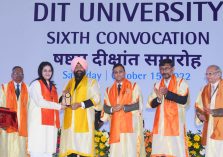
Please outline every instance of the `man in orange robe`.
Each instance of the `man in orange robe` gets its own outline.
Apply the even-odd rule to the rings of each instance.
[[[205,156],[208,157],[218,157],[223,156],[223,105],[222,100],[223,102],[223,80],[221,79],[222,73],[222,72],[219,66],[215,65],[211,65],[207,68],[206,73],[206,78],[208,82],[204,87],[199,94],[195,104],[196,114],[196,123],[198,124],[202,124],[203,122],[202,143],[204,145],[206,145],[206,151]]]
[[[172,60],[168,59],[165,59],[160,61],[159,69],[161,74],[163,78],[159,82],[155,83],[153,93],[148,97],[147,108],[157,108],[156,111],[154,120],[153,131],[152,150],[151,157],[159,157],[163,156],[168,157],[188,157],[188,150],[186,138],[186,129],[185,114],[185,110],[188,99],[188,86],[186,82],[185,82],[183,78],[177,78],[174,74],[174,64]]]
[[[102,114],[101,120],[105,121],[110,119],[110,156],[113,157],[145,157],[145,150],[143,132],[142,109],[143,105],[142,100],[141,91],[139,87],[136,83],[131,82],[125,78],[125,67],[121,64],[116,64],[113,68],[113,73],[115,80],[114,84],[111,87],[106,89],[104,101],[104,114]]]
[[[25,157],[28,155],[27,152],[27,112],[29,101],[29,96],[27,86],[23,81],[24,77],[23,70],[23,68],[19,66],[15,66],[12,70],[12,72],[11,76],[12,80],[9,83],[2,85],[2,93],[0,99],[0,106],[3,107],[9,108],[9,110],[14,111],[17,113],[18,126],[18,130],[11,128],[10,127],[5,130],[0,130],[1,131],[0,136],[0,148],[1,156],[8,157],[14,157],[16,156],[21,157]]]

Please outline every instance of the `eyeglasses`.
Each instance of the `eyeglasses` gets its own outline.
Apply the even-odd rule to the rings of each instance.
[[[170,67],[166,67],[164,68],[159,68],[161,72],[162,71],[168,71],[172,68]]]
[[[212,76],[218,73],[220,71],[216,71],[214,72],[208,72],[204,74],[207,76]]]

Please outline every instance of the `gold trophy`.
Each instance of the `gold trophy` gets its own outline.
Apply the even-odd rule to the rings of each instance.
[[[71,94],[67,91],[65,91],[63,92],[62,101],[65,105],[66,104],[67,107],[71,107]]]

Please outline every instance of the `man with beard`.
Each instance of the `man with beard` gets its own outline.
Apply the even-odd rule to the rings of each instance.
[[[206,71],[206,75],[207,83],[203,88],[199,94],[195,104],[196,114],[196,120],[197,124],[199,124],[203,123],[202,139],[201,142],[204,145],[206,145],[206,151],[205,156],[208,157],[219,157],[223,156],[223,148],[222,150],[223,144],[223,102],[222,104],[223,96],[223,88],[222,71],[219,66],[215,65],[209,65]]]
[[[71,63],[72,70],[74,73],[74,77],[70,80],[65,88],[64,93],[68,93],[71,97],[71,103],[70,107],[66,108],[64,114],[64,123],[62,127],[61,135],[60,156],[76,157],[77,155],[82,156],[95,156],[94,147],[94,131],[95,109],[100,111],[101,107],[100,100],[99,86],[96,80],[87,77],[86,74],[87,67],[87,63],[85,59],[80,57],[75,57]]]
[[[188,96],[189,92],[187,84],[183,78],[177,78],[174,74],[174,64],[172,60],[168,59],[160,60],[159,69],[162,76],[162,80],[154,84],[154,88],[152,94],[148,97],[147,108],[157,108],[156,111],[154,120],[153,131],[152,150],[151,157],[159,157],[163,156],[170,157],[189,157],[186,137],[186,133],[185,112],[186,104],[188,104]]]
[[[29,96],[27,88],[27,86],[23,81],[24,77],[23,68],[19,66],[14,66],[16,67],[13,67],[11,76],[12,80],[6,84],[2,85],[2,93],[0,97],[0,107],[5,107],[12,111],[16,112],[17,116],[18,124],[18,130],[15,130],[15,128],[10,127],[5,130],[0,130],[0,156],[9,157],[16,157],[14,156],[22,157],[26,157],[28,156],[26,143],[27,145],[27,119],[28,113],[27,113],[29,101]]]

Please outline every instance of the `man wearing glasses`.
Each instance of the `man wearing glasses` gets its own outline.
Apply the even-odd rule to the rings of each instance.
[[[125,67],[121,64],[115,64],[113,67],[113,74],[115,81],[111,87],[107,88],[105,93],[104,100],[104,113],[101,118],[103,121],[110,120],[110,140],[109,138],[110,146],[110,157],[145,157],[145,150],[143,133],[142,114],[141,116],[143,103],[142,102],[141,90],[137,84],[131,82],[125,78]]]
[[[23,72],[23,68],[19,66],[14,66],[16,67],[13,67],[11,76],[12,80],[6,84],[2,85],[2,91],[3,91],[0,98],[0,106],[3,107],[8,108],[8,110],[16,112],[17,116],[18,124],[18,130],[13,127],[8,127],[7,129],[1,130],[0,128],[0,148],[1,156],[8,157],[16,157],[14,156],[22,157],[26,157],[28,156],[26,147],[27,139],[27,112],[29,100],[28,90],[27,89],[27,85],[23,82],[24,76]]]
[[[223,82],[221,78],[222,76],[222,72],[219,66],[215,65],[211,65],[207,68],[206,73],[207,85],[204,86],[204,87],[199,94],[195,104],[196,114],[196,123],[198,124],[202,124],[203,122],[202,143],[204,145],[206,145],[206,157],[218,157],[223,156],[223,102]]]
[[[183,78],[177,78],[174,74],[174,64],[172,60],[168,59],[160,60],[159,69],[162,77],[161,81],[155,83],[153,93],[148,97],[147,108],[156,108],[156,111],[154,120],[153,133],[152,150],[151,157],[171,156],[172,157],[189,157],[188,150],[186,143],[187,143],[185,136],[186,136],[185,111],[186,105],[188,102],[188,96],[189,92],[187,84]]]

